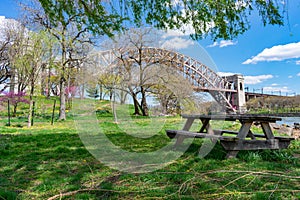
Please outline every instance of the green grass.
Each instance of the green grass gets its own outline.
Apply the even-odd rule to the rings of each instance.
[[[51,101],[43,101],[45,108],[43,112],[38,109],[37,113],[42,113],[32,128],[26,128],[26,117],[19,116],[13,119],[10,127],[5,126],[7,118],[1,117],[0,123],[0,199],[58,199],[300,199],[300,166],[299,159],[294,156],[299,155],[300,141],[294,141],[287,150],[273,151],[250,151],[240,152],[237,159],[225,159],[226,153],[219,144],[215,145],[211,152],[203,159],[198,156],[198,151],[204,141],[196,139],[182,156],[168,165],[155,171],[144,173],[127,173],[112,169],[93,157],[86,149],[79,136],[71,113],[68,114],[68,120],[61,122],[56,120],[53,127],[46,116],[51,112]],[[183,120],[177,116],[173,117],[159,118],[154,122],[147,118],[131,116],[129,121],[122,122],[122,117],[116,124],[108,102],[97,102],[96,111],[99,122],[98,126],[114,144],[128,151],[140,153],[158,150],[170,141],[163,130],[182,127]],[[139,134],[143,127],[148,130],[146,134],[157,131],[156,135],[146,138],[137,138],[127,132]],[[226,129],[237,130],[240,125],[220,122],[213,125]],[[197,130],[201,123],[193,125],[192,129]],[[150,123],[156,123],[161,126],[151,127]]]

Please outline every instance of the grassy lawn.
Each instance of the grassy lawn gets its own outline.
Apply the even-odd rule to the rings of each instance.
[[[289,149],[278,151],[251,151],[239,152],[238,157],[234,159],[225,159],[226,153],[218,142],[205,158],[198,157],[198,151],[204,141],[198,139],[194,140],[185,153],[177,159],[165,166],[152,172],[142,173],[131,173],[119,171],[109,167],[94,157],[86,148],[76,128],[76,114],[69,112],[67,121],[55,121],[54,125],[50,125],[51,107],[51,101],[42,104],[37,102],[37,116],[33,127],[26,129],[26,116],[20,115],[12,119],[12,127],[5,126],[7,121],[4,109],[0,118],[0,200],[5,199],[300,199],[300,163],[297,157],[300,153],[300,141],[293,141]],[[108,102],[97,102],[96,110],[98,121],[98,126],[114,144],[127,151],[140,153],[154,151],[161,148],[171,141],[165,134],[164,129],[181,127],[183,122],[179,116],[157,118],[155,122],[148,118],[132,116],[127,123],[122,117],[115,122]],[[227,129],[239,129],[237,124],[222,123],[214,125]],[[140,134],[142,129],[146,138],[137,138],[135,134]],[[196,130],[200,124],[192,127]],[[151,135],[156,130],[157,134]],[[158,123],[152,126],[151,123]]]

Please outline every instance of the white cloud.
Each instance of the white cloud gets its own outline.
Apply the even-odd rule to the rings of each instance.
[[[283,87],[263,87],[263,91],[266,92],[289,92],[292,90],[288,89],[289,88],[285,86]]]
[[[218,75],[223,77],[224,76],[231,76],[235,74],[236,74],[238,73],[226,72],[217,72]]]
[[[297,60],[296,63],[296,65],[300,65],[300,60]]]
[[[174,38],[164,41],[164,42],[161,46],[162,48],[171,49],[176,49],[176,50],[188,48],[190,46],[194,45],[194,41],[190,39],[186,39],[179,37],[174,37]]]
[[[290,79],[294,77],[291,75],[287,77]]]
[[[270,85],[272,86],[278,86],[278,84],[277,83],[273,83],[273,84]]]
[[[171,29],[163,32],[162,37],[164,39],[170,37],[171,37],[188,36],[195,33],[193,26],[191,24],[187,24],[186,26],[185,24],[181,30],[177,29]]]
[[[274,78],[274,76],[272,75],[259,75],[255,76],[244,76],[244,83],[247,84],[252,85],[260,83],[266,80]],[[224,72],[217,72],[219,76],[231,76],[235,74],[240,74],[240,73]],[[278,84],[272,84],[272,86],[276,86]],[[300,77],[300,72],[299,75]]]
[[[255,56],[250,59],[248,59],[241,64],[255,64],[259,62],[268,61],[281,61],[289,59],[298,58],[300,58],[300,42],[296,43],[291,43],[284,45],[272,46],[274,47],[264,49],[262,52]]]
[[[225,40],[227,41],[223,40],[221,42],[220,40],[220,45],[218,45],[222,48],[223,47],[235,45],[239,42],[235,41],[235,42],[231,40]]]
[[[273,77],[273,75],[259,75],[257,76],[244,76],[244,80],[245,84],[247,84],[252,85],[260,83],[268,79],[272,79]]]
[[[297,76],[300,76],[300,73],[298,73]]]
[[[214,42],[213,44],[207,46],[208,48],[209,46],[209,48],[218,46],[220,44],[218,42]]]
[[[236,41],[228,40],[222,40],[219,42],[215,42],[212,44],[206,47],[215,47],[219,46],[221,48],[229,46],[235,45],[239,42]]]
[[[183,36],[189,36],[195,34],[195,30],[193,24],[194,23],[190,20],[188,20],[178,29],[170,29],[164,32],[163,31],[162,38],[174,37]],[[193,13],[194,16],[197,16],[198,12],[197,10],[191,11],[193,10],[186,10],[182,5],[182,4],[181,0],[174,0],[171,3],[172,6],[176,6],[180,11],[183,18],[185,18],[187,15],[187,11],[189,16],[190,15]],[[204,33],[209,33],[211,29],[215,27],[215,23],[212,21],[208,22],[202,22],[206,24],[201,24],[197,25],[197,29],[201,29]]]
[[[184,33],[182,31],[178,30],[167,30],[167,31],[163,33],[162,38],[164,38],[164,39],[169,37],[173,37],[184,36]]]
[[[243,0],[239,0],[237,1],[236,1],[235,5],[236,9],[240,9],[245,8],[248,6],[249,6],[249,2],[247,2]]]

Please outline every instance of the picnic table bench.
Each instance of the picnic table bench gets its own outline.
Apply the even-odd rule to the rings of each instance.
[[[271,149],[280,149],[287,148],[292,140],[295,139],[291,137],[279,136],[275,136],[271,127],[270,123],[274,123],[282,119],[278,117],[244,114],[229,114],[227,115],[182,115],[183,118],[186,118],[186,121],[182,130],[165,130],[169,138],[175,138],[176,140],[175,146],[182,144],[185,138],[208,138],[214,140],[219,140],[224,149],[227,151],[227,158],[235,157],[240,150],[248,150]],[[233,121],[237,121],[241,123],[240,131],[222,130],[217,130],[212,128],[211,122],[212,120]],[[192,125],[197,118],[202,121],[202,126],[198,132],[189,131]],[[252,133],[251,127],[255,123],[260,124],[263,134]]]

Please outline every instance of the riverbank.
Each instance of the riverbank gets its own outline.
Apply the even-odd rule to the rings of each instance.
[[[272,123],[274,124],[271,124],[271,125],[275,132],[279,133],[280,134],[285,134],[291,137],[294,137],[295,139],[299,139],[300,135],[300,130],[297,126],[285,124]]]

